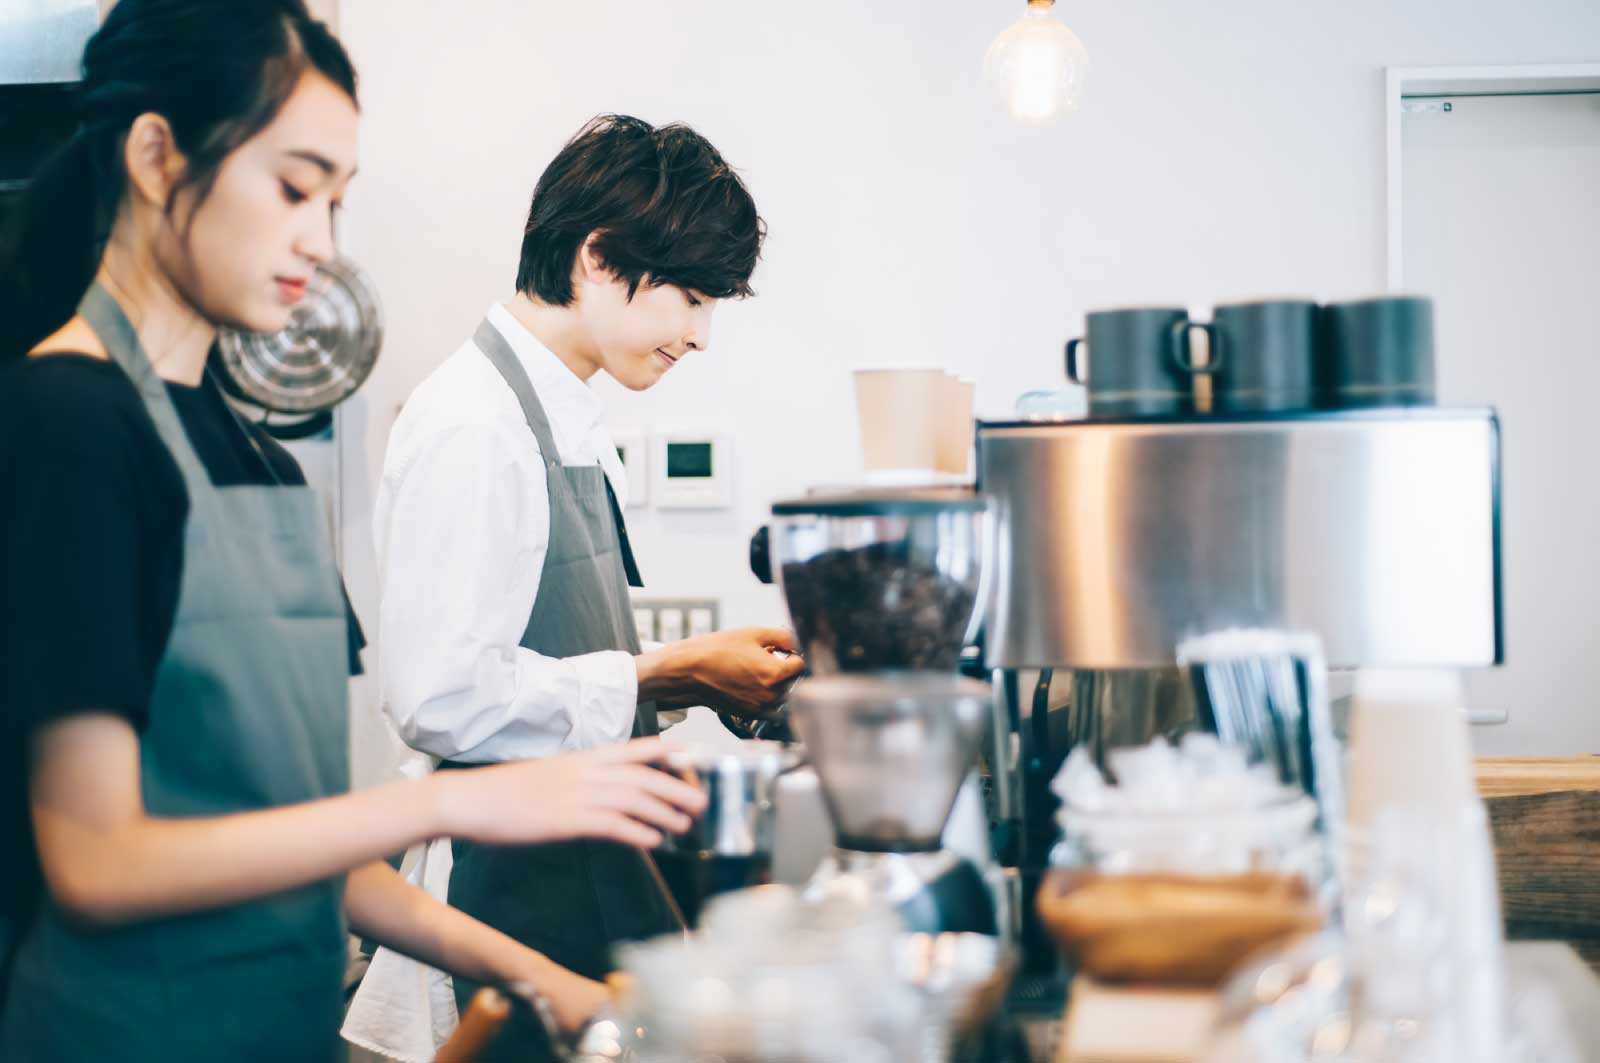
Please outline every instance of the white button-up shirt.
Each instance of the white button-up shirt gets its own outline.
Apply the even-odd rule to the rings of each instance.
[[[548,547],[550,518],[545,465],[515,393],[470,338],[414,391],[391,431],[373,520],[381,589],[379,664],[381,703],[408,746],[437,757],[470,762],[496,762],[601,746],[630,737],[637,703],[637,673],[632,655],[620,650],[564,658],[548,658],[519,645],[535,602]],[[546,412],[563,465],[601,465],[622,505],[627,503],[625,472],[606,426],[599,397],[498,303],[486,315],[516,354]]]

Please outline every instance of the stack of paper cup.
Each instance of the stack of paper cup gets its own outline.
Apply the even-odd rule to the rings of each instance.
[[[970,481],[974,430],[973,407],[975,382],[955,376],[940,366],[927,364],[862,366],[853,370],[866,482],[885,485],[910,485]]]
[[[944,388],[945,402],[945,415],[939,427],[936,463],[938,471],[944,478],[957,481],[967,481],[971,469],[974,446],[974,413],[975,381],[965,377],[947,376]]]
[[[1347,761],[1350,882],[1359,882],[1369,871],[1371,844],[1387,817],[1408,819],[1423,833],[1441,874],[1429,877],[1440,886],[1435,902],[1445,926],[1452,980],[1449,1036],[1453,1046],[1452,1063],[1499,1063],[1503,1059],[1505,1003],[1502,929],[1493,848],[1485,808],[1476,788],[1459,676],[1445,672],[1369,672],[1358,675],[1352,710],[1350,750]]]
[[[1353,828],[1369,828],[1383,808],[1393,806],[1440,816],[1451,814],[1464,803],[1477,799],[1469,738],[1460,708],[1462,701],[1459,677],[1444,671],[1368,671],[1357,675],[1352,708],[1348,762],[1348,821]]]

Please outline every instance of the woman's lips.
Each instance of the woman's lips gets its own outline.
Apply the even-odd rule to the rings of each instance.
[[[297,302],[304,296],[307,286],[307,280],[303,278],[280,277],[274,277],[281,297],[287,302]]]
[[[676,360],[657,347],[654,352],[658,357],[662,359],[667,368],[671,368],[676,362]]]

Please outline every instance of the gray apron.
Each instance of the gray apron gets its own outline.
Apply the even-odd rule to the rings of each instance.
[[[597,980],[612,970],[611,945],[669,932],[676,927],[637,850],[614,843],[584,840],[518,848],[485,847],[455,839],[448,897],[450,904],[499,929],[571,970]],[[628,594],[631,559],[618,511],[600,466],[564,467],[544,411],[520,362],[498,330],[485,320],[473,339],[515,392],[545,464],[550,510],[549,542],[536,599],[520,645],[546,656],[562,658],[609,650],[640,652]],[[635,736],[657,733],[654,705],[640,705],[633,728]],[[458,977],[453,985],[463,1010],[476,985]]]
[[[312,488],[297,485],[215,487],[191,445],[168,395],[118,305],[96,284],[78,309],[134,383],[183,476],[189,498],[179,599],[172,635],[155,677],[147,727],[139,739],[144,806],[155,817],[219,816],[321,798],[347,790],[347,617],[331,549]],[[341,876],[251,902],[101,931],[73,927],[46,895],[20,942],[0,1024],[0,1058],[9,1063],[319,1063],[339,1058],[345,938]]]

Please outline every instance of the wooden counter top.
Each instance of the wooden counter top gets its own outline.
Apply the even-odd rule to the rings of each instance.
[[[1600,792],[1600,755],[1563,758],[1479,757],[1476,761],[1476,772],[1479,789],[1485,798],[1531,795],[1568,791]]]
[[[1503,912],[1510,939],[1558,939],[1570,942],[1590,965],[1600,971],[1600,755],[1563,758],[1479,758],[1476,765],[1478,783],[1488,809],[1495,845]]]

